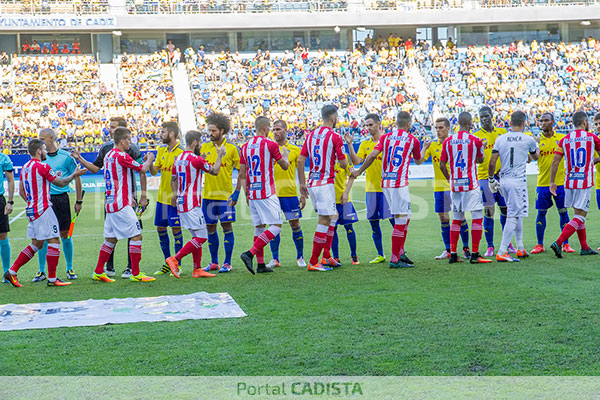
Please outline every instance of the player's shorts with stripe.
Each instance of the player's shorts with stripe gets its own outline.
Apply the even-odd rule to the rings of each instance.
[[[286,221],[295,220],[302,218],[302,214],[300,208],[299,200],[297,196],[292,196],[288,197],[279,197],[279,201],[281,209],[285,217]]]
[[[273,195],[265,199],[253,200],[249,200],[249,207],[253,226],[278,224],[282,224],[282,220],[281,209],[277,195]]]
[[[564,204],[566,208],[573,208],[582,210],[588,212],[591,198],[591,187],[586,189],[569,189],[565,188],[565,204]]]
[[[122,209],[114,213],[107,213],[106,215],[104,227],[104,238],[115,238],[118,240],[128,239],[136,236],[142,233],[140,221],[138,219],[134,210],[131,206],[127,206]]]
[[[383,188],[383,192],[390,207],[390,211],[392,215],[407,215],[411,213],[411,205],[409,187],[407,186],[397,188]]]
[[[598,209],[600,210],[600,189],[596,189],[596,197]]]
[[[339,216],[337,222],[338,225],[346,225],[358,222],[358,216],[352,202],[350,202],[343,204],[336,204],[337,212]]]
[[[196,207],[186,212],[181,212],[179,215],[181,226],[182,227],[191,231],[197,231],[197,237],[203,238],[207,238],[208,236],[205,219],[201,207]]]
[[[72,215],[71,214],[71,208],[69,196],[66,192],[58,195],[51,195],[52,208],[55,214],[59,224],[59,228],[61,232],[69,230]]]
[[[522,217],[524,218],[528,216],[529,202],[527,183],[526,179],[521,180],[513,179],[503,179],[500,183],[500,188],[506,201],[507,213],[507,217]]]
[[[50,207],[37,219],[29,222],[27,230],[27,238],[34,239],[41,241],[60,237],[59,224],[53,209]]]
[[[325,184],[327,185],[309,187],[308,192],[314,208],[318,215],[328,216],[332,216],[337,214],[336,205],[335,188],[333,184]]]
[[[479,211],[483,210],[483,201],[480,189],[474,189],[469,191],[463,192],[451,192],[452,208],[452,212],[462,212],[460,213],[468,212]]]
[[[384,192],[366,192],[366,202],[367,212],[366,216],[367,220],[372,220],[391,219],[393,216],[390,211],[389,205],[383,193]]]
[[[202,210],[206,223],[210,225],[216,224],[220,221],[221,223],[228,222],[235,222],[236,216],[235,207],[230,207],[228,200],[212,200],[202,199]]]
[[[9,216],[4,214],[5,207],[7,203],[5,197],[2,195],[0,195],[0,233],[6,233],[10,232],[9,220]]]
[[[562,185],[557,187],[557,195],[556,197],[551,194],[549,187],[536,187],[536,202],[535,206],[537,210],[546,210],[551,209],[554,203],[556,206],[559,210],[565,208],[564,204],[565,200],[565,193],[564,186]]]
[[[434,191],[434,207],[436,213],[446,213],[451,211],[452,206],[452,202],[451,195],[450,191]]]
[[[492,206],[496,203],[501,207],[506,207],[506,202],[503,196],[500,192],[492,193],[489,187],[489,183],[488,179],[480,179],[479,184],[481,189],[481,193],[483,200],[483,204],[485,207]]]
[[[180,227],[180,221],[178,212],[176,207],[175,207],[170,204],[166,204],[157,202],[155,213],[155,218],[154,225],[158,227]]]

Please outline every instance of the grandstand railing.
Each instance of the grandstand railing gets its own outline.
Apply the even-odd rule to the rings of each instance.
[[[109,10],[109,0],[0,0],[0,15],[5,14],[29,14],[33,15],[56,14],[107,14]]]
[[[347,11],[347,0],[202,0],[198,1],[182,0],[169,0],[165,1],[147,0],[127,0],[127,11],[131,14],[186,14],[225,13],[260,13],[283,12],[312,12]]]

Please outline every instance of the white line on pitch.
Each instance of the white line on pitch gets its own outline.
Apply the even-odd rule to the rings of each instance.
[[[9,225],[13,223],[17,220],[20,219],[21,216],[25,214],[26,210],[24,210],[21,212],[9,221]]]

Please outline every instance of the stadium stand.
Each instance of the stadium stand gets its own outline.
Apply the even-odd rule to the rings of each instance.
[[[106,13],[109,9],[109,0],[2,0],[0,3],[0,14],[91,14],[97,14]]]

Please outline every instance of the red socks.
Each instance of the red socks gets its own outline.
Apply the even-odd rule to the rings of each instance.
[[[266,230],[263,228],[255,228],[255,233],[253,245],[249,250],[256,258],[258,264],[264,264],[264,247],[272,240],[281,233],[281,227],[272,225]]]
[[[565,225],[559,237],[556,242],[560,246],[571,236],[578,230],[582,224],[585,231],[585,225],[576,216],[570,220],[568,224]],[[584,241],[585,243],[585,236]],[[581,236],[580,239],[581,241]],[[587,242],[586,245],[587,247]],[[583,249],[583,244],[582,247]]]
[[[56,271],[59,259],[60,253],[60,245],[52,243],[53,244],[48,244],[46,260],[48,268],[48,279],[56,279]]]
[[[142,241],[130,241],[129,248],[129,254],[131,262],[131,272],[134,277],[140,274],[140,270],[139,267],[141,259],[142,247]]]
[[[104,267],[106,263],[109,259],[116,245],[107,241],[105,241],[101,247],[98,260],[97,265],[94,272],[97,274],[102,274],[104,271]]]
[[[453,220],[451,225],[450,228],[450,249],[451,253],[456,253],[457,251],[457,246],[460,235],[461,226],[463,221],[461,220]]]
[[[391,257],[390,261],[394,263],[398,261],[398,257],[402,254],[404,254],[404,246],[406,238],[406,224],[395,224],[394,229],[392,233],[392,242]]]
[[[483,227],[483,217],[478,219],[473,219],[471,229],[472,247],[471,251],[474,253],[479,253],[479,248],[480,242],[482,237],[484,228]]]
[[[186,256],[190,254],[194,255],[194,251],[201,248],[203,244],[208,239],[204,238],[194,237],[186,243],[176,255],[175,257],[180,261]]]
[[[327,232],[326,242],[323,248],[323,257],[327,259],[331,258],[331,254],[330,252],[333,239],[335,231],[335,226],[337,225],[333,224],[335,225],[330,225]]]
[[[39,249],[32,244],[23,249],[15,261],[11,268],[12,271],[16,273],[21,267],[31,260],[36,253]]]
[[[319,258],[323,249],[326,245],[327,241],[327,235],[329,228],[328,226],[319,224],[314,235],[313,242],[313,247],[311,257],[309,261],[310,265],[314,265],[319,263]]]

